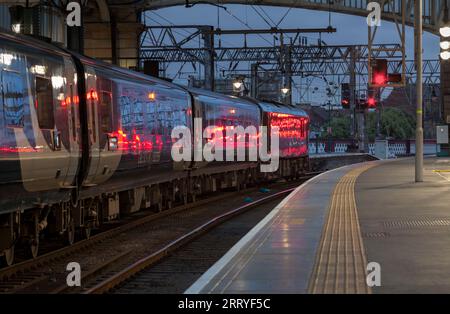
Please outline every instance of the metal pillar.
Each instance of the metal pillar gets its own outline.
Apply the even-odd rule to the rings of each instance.
[[[291,46],[285,46],[286,54],[286,60],[285,64],[286,68],[286,73],[285,80],[286,86],[289,90],[289,92],[285,100],[288,105],[292,105],[292,65],[291,50]]]
[[[381,137],[381,111],[382,107],[381,100],[381,89],[377,88],[375,91],[376,99],[376,105],[377,103],[376,110],[376,135],[375,139],[380,139]]]
[[[255,63],[251,64],[251,97],[256,98],[258,97],[258,71],[259,65],[258,63]]]
[[[205,83],[204,88],[210,90],[214,91],[215,85],[214,78],[215,80],[215,71],[214,62],[215,64],[214,39],[213,26],[201,26],[203,40],[204,42],[204,46],[206,50],[204,57],[204,75]]]
[[[356,118],[357,118],[358,134],[358,150],[361,152],[367,152],[368,143],[366,143],[365,128],[365,113],[360,111],[357,111]]]
[[[415,169],[415,182],[423,182],[423,128],[422,124],[423,106],[422,73],[422,30],[423,26],[422,15],[423,7],[422,0],[415,0],[415,10],[414,14],[415,18],[415,52],[417,76],[416,85],[417,102],[416,117],[416,136]]]
[[[281,54],[280,59],[280,67],[284,75],[283,80],[283,87],[290,89],[288,95],[285,95],[282,102],[289,105],[292,104],[292,62],[291,49],[291,45],[284,45],[284,37],[282,32],[280,35],[280,50]]]
[[[357,137],[356,126],[356,74],[355,70],[356,66],[356,52],[354,48],[352,47],[350,51],[351,61],[350,59],[349,69],[350,79],[349,83],[350,89],[350,98],[351,120],[351,136],[353,140]]]

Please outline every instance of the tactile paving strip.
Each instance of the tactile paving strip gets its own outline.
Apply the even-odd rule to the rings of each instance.
[[[358,217],[355,198],[355,183],[358,176],[365,171],[374,166],[374,164],[369,164],[353,169],[341,178],[334,189],[331,201],[327,220],[323,230],[320,246],[316,259],[315,268],[311,277],[309,287],[309,293],[371,293],[371,289],[366,285],[366,271],[367,259],[366,259]]]

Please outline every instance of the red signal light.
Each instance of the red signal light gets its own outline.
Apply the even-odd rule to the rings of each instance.
[[[377,60],[373,60],[373,64],[371,65],[372,75],[371,80],[371,84],[374,85],[382,86],[387,84],[389,80],[388,79],[388,64],[387,59],[375,59]]]
[[[367,99],[368,108],[369,107],[374,107],[376,106],[376,102],[375,98],[371,97]]]
[[[341,104],[344,109],[345,109],[349,108],[350,104],[349,100],[345,99],[342,99]]]
[[[375,73],[374,76],[374,78],[373,83],[377,85],[382,85],[387,83],[387,77],[383,74],[379,73]]]

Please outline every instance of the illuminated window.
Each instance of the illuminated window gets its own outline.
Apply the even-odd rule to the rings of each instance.
[[[23,81],[19,73],[4,71],[2,79],[3,91],[4,113],[5,121],[7,126],[14,127],[23,127],[24,94],[24,86]]]
[[[100,114],[100,120],[101,132],[104,133],[108,133],[112,132],[112,93],[110,92],[105,91],[101,91],[101,96],[99,106],[100,106],[99,110]]]
[[[45,129],[53,129],[55,124],[54,117],[53,89],[50,79],[40,77],[36,77],[36,103],[35,103],[39,125],[40,128]]]

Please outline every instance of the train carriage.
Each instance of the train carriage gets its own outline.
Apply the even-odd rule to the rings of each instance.
[[[216,191],[226,187],[242,188],[247,184],[278,177],[294,178],[307,170],[307,135],[308,117],[300,110],[279,104],[246,99],[195,89],[190,89],[78,55],[29,37],[0,32],[0,253],[7,265],[13,262],[15,246],[20,244],[26,247],[33,258],[38,254],[39,241],[46,235],[63,235],[69,244],[74,242],[76,231],[89,238],[91,229],[106,221],[146,208],[165,209],[179,203],[195,201],[196,195]],[[180,163],[172,160],[171,152],[176,139],[171,137],[174,127],[182,126],[191,131],[190,143],[195,143],[194,121],[197,117],[203,122],[202,132],[208,127],[214,127],[221,135],[213,140],[226,144],[230,139],[225,130],[255,127],[256,133],[243,135],[233,134],[233,159],[238,157],[239,148],[244,148],[247,158],[260,137],[259,126],[277,125],[279,129],[281,154],[280,169],[271,174],[260,173],[258,166],[262,161],[258,159],[231,162],[202,159],[195,161],[192,153],[191,159]],[[209,142],[206,138],[201,147]]]

